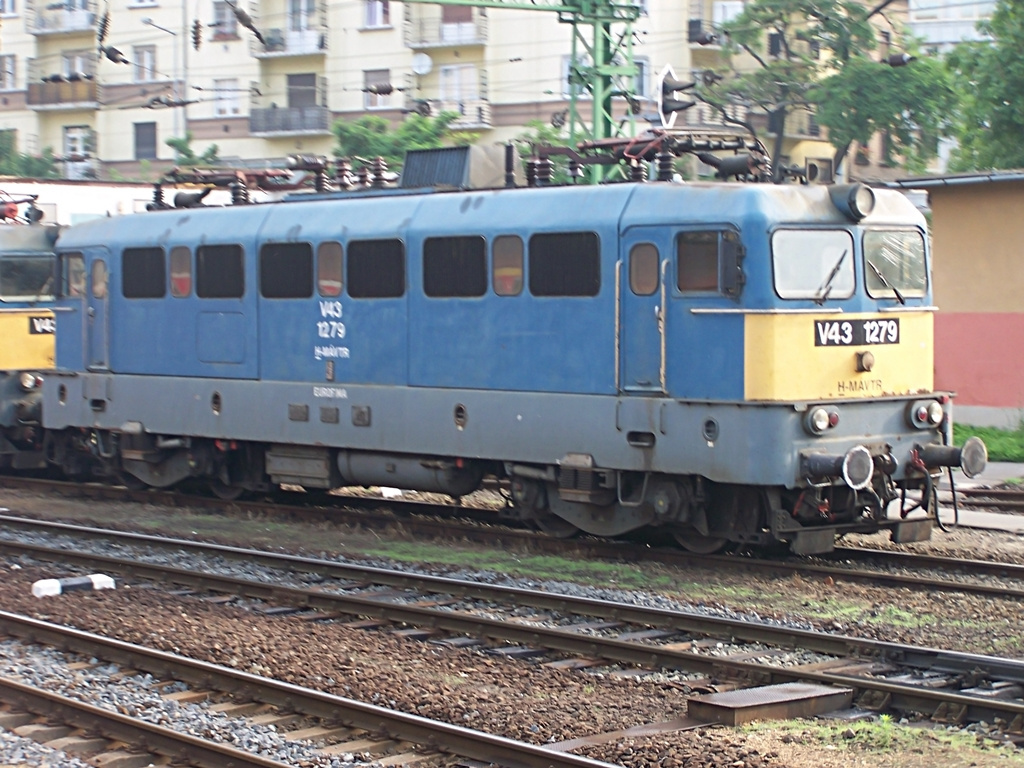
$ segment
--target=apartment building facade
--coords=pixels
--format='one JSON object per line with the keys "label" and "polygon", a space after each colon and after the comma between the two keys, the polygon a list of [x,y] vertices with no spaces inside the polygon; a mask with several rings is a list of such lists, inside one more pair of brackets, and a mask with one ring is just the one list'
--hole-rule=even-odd
{"label": "apartment building facade", "polygon": [[[397,122],[411,111],[434,114],[447,109],[460,115],[454,127],[475,134],[479,143],[503,143],[523,133],[530,121],[559,124],[566,116],[570,85],[572,30],[557,12],[371,0],[237,0],[237,11],[225,0],[0,0],[0,130],[15,132],[17,151],[33,154],[51,147],[68,178],[153,178],[176,160],[167,138],[193,135],[191,149],[198,155],[214,144],[222,161],[255,166],[281,165],[290,154],[332,154],[332,123],[372,113]],[[682,76],[725,64],[719,46],[699,44],[700,33],[742,12],[743,0],[637,0],[642,12],[633,26],[640,130],[654,111],[652,91],[657,73],[668,63]],[[830,154],[812,120],[797,115],[786,133],[792,134],[790,159],[796,162]],[[678,124],[721,129],[723,124],[702,104],[681,114]]]}

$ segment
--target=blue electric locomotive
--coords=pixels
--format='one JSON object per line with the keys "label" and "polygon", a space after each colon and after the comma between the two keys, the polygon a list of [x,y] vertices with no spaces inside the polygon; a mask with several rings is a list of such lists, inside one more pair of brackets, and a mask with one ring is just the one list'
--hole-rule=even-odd
{"label": "blue electric locomotive", "polygon": [[[504,512],[560,536],[582,531],[610,537],[644,527],[659,527],[693,550],[713,551],[730,542],[787,543],[798,553],[829,551],[838,533],[889,528],[899,542],[926,539],[934,522],[933,477],[947,465],[977,473],[986,462],[983,444],[949,448],[951,403],[932,388],[932,307],[926,222],[902,194],[857,185],[839,186],[658,182],[587,186],[461,190],[381,189],[306,195],[278,203],[164,210],[87,222],[65,231],[57,249],[66,284],[58,301],[57,371],[45,377],[44,412],[52,460],[75,472],[88,464],[134,482],[165,488],[188,478],[205,478],[221,496],[288,483],[311,488],[381,485],[464,496],[493,476],[509,483],[513,504]],[[86,295],[76,296],[68,275],[87,274]]]}

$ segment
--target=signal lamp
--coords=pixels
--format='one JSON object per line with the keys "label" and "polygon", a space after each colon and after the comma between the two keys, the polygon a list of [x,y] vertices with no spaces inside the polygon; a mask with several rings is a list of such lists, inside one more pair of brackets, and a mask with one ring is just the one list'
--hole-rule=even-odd
{"label": "signal lamp", "polygon": [[696,82],[686,82],[678,80],[671,65],[666,65],[660,73],[657,81],[656,96],[658,116],[663,127],[670,128],[674,125],[677,112],[685,110],[695,105],[696,101],[682,101],[675,96],[677,92],[695,88]]}

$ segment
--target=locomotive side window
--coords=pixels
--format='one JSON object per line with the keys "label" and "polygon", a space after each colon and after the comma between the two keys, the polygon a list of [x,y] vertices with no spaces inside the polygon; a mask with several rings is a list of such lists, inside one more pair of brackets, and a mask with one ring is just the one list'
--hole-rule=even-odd
{"label": "locomotive side window", "polygon": [[519,236],[511,235],[506,235],[495,238],[492,245],[493,273],[493,288],[496,295],[503,296],[517,296],[522,292],[523,284],[523,273],[524,251],[523,241]]}
{"label": "locomotive side window", "polygon": [[426,238],[423,248],[423,271],[424,291],[427,296],[437,298],[460,297],[477,297],[485,295],[487,284],[486,244],[484,238],[476,236]]}
{"label": "locomotive side window", "polygon": [[691,231],[679,233],[676,240],[677,260],[677,287],[682,292],[696,292],[719,291],[719,230],[711,231]]}
{"label": "locomotive side window", "polygon": [[642,296],[653,295],[659,288],[659,255],[656,245],[649,243],[640,243],[633,246],[630,252],[629,274],[631,291],[635,294]]}
{"label": "locomotive side window", "polygon": [[529,242],[529,285],[531,294],[538,296],[595,296],[599,293],[601,284],[600,265],[600,240],[595,232],[570,232],[532,235]]}
{"label": "locomotive side window", "polygon": [[869,230],[863,235],[866,283],[868,294],[874,298],[882,298],[902,296],[922,297],[925,293],[927,280],[925,265],[923,235],[917,230]]}
{"label": "locomotive side window", "polygon": [[313,255],[311,243],[268,243],[263,245],[260,251],[260,291],[263,298],[310,298],[313,294]]}
{"label": "locomotive side window", "polygon": [[198,247],[196,254],[196,294],[201,298],[242,298],[245,289],[243,251],[240,245],[208,245]]}
{"label": "locomotive side window", "polygon": [[191,252],[189,248],[184,246],[177,246],[171,249],[170,261],[171,295],[177,298],[186,297],[191,294],[192,284],[192,267]]}
{"label": "locomotive side window", "polygon": [[126,248],[122,255],[122,295],[126,298],[134,299],[151,298],[163,298],[166,293],[166,263],[163,248]]}
{"label": "locomotive side window", "polygon": [[86,274],[83,254],[76,252],[63,255],[64,267],[63,273],[64,281],[63,295],[69,297],[81,297],[85,295]]}
{"label": "locomotive side window", "polygon": [[849,232],[842,230],[778,230],[772,234],[772,253],[773,273],[776,292],[782,299],[809,299],[822,303],[829,298],[838,299],[848,298],[853,295],[855,285],[853,249],[853,238]]}
{"label": "locomotive side window", "polygon": [[319,295],[325,297],[337,297],[341,295],[343,284],[343,249],[341,243],[330,241],[325,241],[318,246],[317,282]]}
{"label": "locomotive side window", "polygon": [[405,255],[403,241],[396,239],[353,241],[348,246],[347,282],[349,295],[353,298],[395,298],[403,296],[405,292]]}
{"label": "locomotive side window", "polygon": [[0,259],[0,300],[10,301],[22,299],[37,300],[53,297],[53,272],[54,266],[52,254],[41,254],[37,256],[13,256]]}
{"label": "locomotive side window", "polygon": [[106,267],[106,263],[102,260],[97,260],[93,262],[91,270],[91,293],[93,298],[100,299],[105,299],[107,295],[108,272]]}

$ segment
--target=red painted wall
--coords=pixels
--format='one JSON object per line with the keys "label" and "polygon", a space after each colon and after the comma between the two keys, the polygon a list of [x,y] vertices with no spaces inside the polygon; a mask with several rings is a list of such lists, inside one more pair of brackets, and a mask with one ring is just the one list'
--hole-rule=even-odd
{"label": "red painted wall", "polygon": [[937,389],[957,391],[957,404],[1010,408],[1024,408],[1024,313],[972,313],[939,311],[935,317],[935,384]]}

